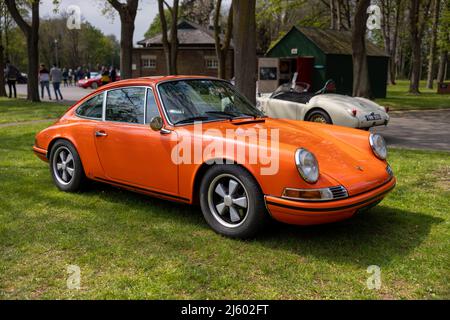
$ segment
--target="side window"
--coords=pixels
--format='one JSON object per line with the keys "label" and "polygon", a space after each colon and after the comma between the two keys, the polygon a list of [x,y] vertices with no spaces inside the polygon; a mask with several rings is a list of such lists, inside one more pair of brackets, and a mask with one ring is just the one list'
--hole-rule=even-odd
{"label": "side window", "polygon": [[160,115],[155,99],[153,92],[151,89],[147,89],[147,106],[146,123],[150,123],[151,119],[156,116],[160,116]]}
{"label": "side window", "polygon": [[106,101],[106,113],[105,120],[110,121],[144,124],[145,88],[138,88],[131,87],[127,88],[124,88],[108,91]]}
{"label": "side window", "polygon": [[102,118],[103,101],[104,93],[102,93],[90,99],[77,108],[76,113],[78,116],[93,118],[101,120]]}

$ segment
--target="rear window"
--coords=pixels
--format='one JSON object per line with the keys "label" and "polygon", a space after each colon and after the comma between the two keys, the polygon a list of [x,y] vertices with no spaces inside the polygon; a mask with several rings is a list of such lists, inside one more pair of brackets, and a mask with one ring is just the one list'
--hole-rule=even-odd
{"label": "rear window", "polygon": [[102,119],[103,102],[104,94],[105,93],[101,93],[85,102],[79,107],[77,108],[76,113],[78,116],[96,119]]}

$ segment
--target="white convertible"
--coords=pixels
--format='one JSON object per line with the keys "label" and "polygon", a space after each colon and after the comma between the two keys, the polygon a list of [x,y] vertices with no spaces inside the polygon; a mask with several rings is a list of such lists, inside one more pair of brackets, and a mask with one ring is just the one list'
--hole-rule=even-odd
{"label": "white convertible", "polygon": [[388,109],[383,107],[368,99],[328,93],[328,88],[334,88],[334,84],[330,80],[321,91],[314,93],[305,92],[305,88],[295,83],[295,75],[292,82],[296,85],[284,85],[277,89],[274,93],[263,95],[257,97],[257,103],[260,110],[270,117],[318,122],[338,125],[369,130],[370,127],[382,125],[387,125],[389,121]]}

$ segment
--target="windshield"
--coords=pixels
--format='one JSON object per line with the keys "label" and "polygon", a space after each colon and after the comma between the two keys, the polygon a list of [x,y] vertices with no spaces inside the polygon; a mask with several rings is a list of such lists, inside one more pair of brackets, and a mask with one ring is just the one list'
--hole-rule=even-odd
{"label": "windshield", "polygon": [[227,82],[218,80],[202,79],[190,79],[184,80],[172,81],[160,84],[158,88],[165,109],[170,122],[173,124],[190,123],[196,121],[205,121],[253,117],[263,117],[264,115],[242,96]]}

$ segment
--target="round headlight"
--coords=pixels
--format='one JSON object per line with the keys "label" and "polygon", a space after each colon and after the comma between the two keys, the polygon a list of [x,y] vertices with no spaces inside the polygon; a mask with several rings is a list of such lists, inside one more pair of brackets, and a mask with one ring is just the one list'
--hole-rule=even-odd
{"label": "round headlight", "polygon": [[377,134],[371,134],[369,138],[369,141],[372,149],[375,155],[380,159],[385,160],[387,157],[387,149],[386,144],[384,139],[381,135]]}
{"label": "round headlight", "polygon": [[303,148],[301,148],[296,151],[295,156],[295,162],[299,172],[301,176],[305,181],[309,183],[313,183],[317,182],[319,175],[319,166],[316,157],[310,152]]}

